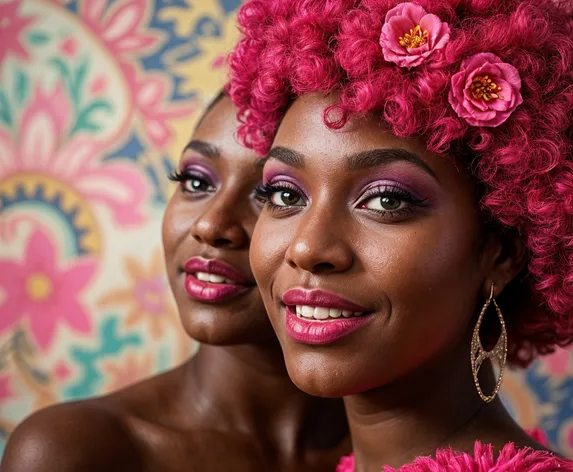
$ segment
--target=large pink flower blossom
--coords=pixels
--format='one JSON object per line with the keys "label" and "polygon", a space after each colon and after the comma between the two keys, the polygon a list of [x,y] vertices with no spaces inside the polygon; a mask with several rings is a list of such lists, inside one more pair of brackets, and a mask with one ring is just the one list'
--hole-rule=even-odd
{"label": "large pink flower blossom", "polygon": [[504,62],[498,57],[491,53],[479,53],[468,58],[463,61],[459,72],[452,76],[449,97],[449,102],[457,114],[473,126],[496,127],[505,122],[514,111],[523,101],[521,93],[521,78],[516,68],[510,64]]}
{"label": "large pink flower blossom", "polygon": [[434,60],[438,58],[442,50],[450,40],[450,29],[448,24],[441,21],[439,17],[433,14],[428,14],[422,6],[412,2],[404,2],[387,12],[380,39],[384,60],[395,63],[401,67],[410,68],[418,66],[430,59]]}
{"label": "large pink flower blossom", "polygon": [[0,333],[25,320],[32,336],[42,350],[47,350],[54,337],[58,324],[63,321],[77,332],[89,333],[91,329],[88,314],[78,297],[91,278],[95,269],[95,260],[90,258],[76,259],[73,264],[66,266],[59,265],[55,246],[43,232],[35,230],[30,237],[22,261],[0,260],[0,287],[5,293],[4,300],[0,307]]}
{"label": "large pink flower blossom", "polygon": [[162,31],[149,27],[149,13],[153,8],[151,0],[119,0],[112,2],[105,0],[80,0],[78,6],[78,15],[84,22],[104,44],[116,61],[122,72],[131,97],[132,111],[130,118],[141,123],[143,134],[154,147],[165,148],[173,136],[168,124],[171,119],[190,116],[196,107],[187,104],[170,104],[170,86],[168,78],[164,74],[154,73],[142,73],[136,65],[140,58],[153,53],[164,43],[166,36]]}
{"label": "large pink flower blossom", "polygon": [[22,0],[14,0],[6,2],[0,2],[0,65],[9,52],[24,59],[28,59],[29,55],[22,42],[21,36],[24,29],[34,22],[34,18],[19,16],[18,11]]}
{"label": "large pink flower blossom", "polygon": [[92,31],[102,40],[113,55],[120,59],[130,55],[137,57],[159,44],[163,40],[163,36],[160,32],[151,30],[147,26],[146,18],[153,7],[148,0],[117,0],[108,4],[108,0],[79,0],[78,15]]}
{"label": "large pink flower blossom", "polygon": [[170,120],[190,116],[194,110],[194,106],[187,103],[181,104],[174,104],[169,102],[170,88],[169,79],[162,74],[144,74],[138,71],[135,66],[128,64],[123,64],[122,69],[132,95],[133,106],[137,113],[136,117],[141,123],[147,137],[153,145],[159,148],[163,148],[169,143],[173,134],[168,124]]}
{"label": "large pink flower blossom", "polygon": [[89,201],[105,205],[113,214],[117,223],[124,225],[138,223],[144,220],[143,208],[148,196],[148,188],[144,178],[131,164],[116,162],[99,162],[99,157],[105,150],[102,144],[86,136],[82,137],[78,134],[66,141],[66,132],[70,126],[71,112],[67,98],[62,87],[58,87],[51,94],[47,94],[37,86],[34,96],[23,112],[17,127],[20,135],[14,136],[0,128],[0,180],[15,174],[30,173],[47,175],[65,183]]}
{"label": "large pink flower blossom", "polygon": [[0,406],[6,401],[13,397],[13,392],[10,383],[11,377],[7,375],[0,375]]}

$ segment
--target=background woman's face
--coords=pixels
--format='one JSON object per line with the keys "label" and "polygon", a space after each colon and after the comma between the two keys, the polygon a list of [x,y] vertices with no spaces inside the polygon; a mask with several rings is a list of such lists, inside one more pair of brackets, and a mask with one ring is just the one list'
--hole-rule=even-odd
{"label": "background woman's face", "polygon": [[470,320],[476,309],[486,274],[480,242],[480,222],[474,187],[469,176],[446,158],[429,153],[419,143],[399,139],[381,129],[374,119],[355,119],[340,131],[329,130],[323,123],[322,112],[332,99],[306,95],[296,101],[285,116],[263,170],[266,204],[254,232],[251,263],[273,325],[281,342],[290,376],[299,387],[309,393],[326,396],[341,396],[365,391],[388,383],[434,361],[458,355],[469,359]]}
{"label": "background woman's face", "polygon": [[202,342],[214,344],[235,344],[275,338],[249,265],[248,255],[252,232],[262,205],[254,197],[254,190],[261,178],[259,158],[252,152],[239,145],[235,138],[236,127],[235,110],[229,98],[223,98],[205,116],[182,155],[179,170],[180,183],[168,206],[163,222],[163,239],[168,276],[184,327],[190,336]]}

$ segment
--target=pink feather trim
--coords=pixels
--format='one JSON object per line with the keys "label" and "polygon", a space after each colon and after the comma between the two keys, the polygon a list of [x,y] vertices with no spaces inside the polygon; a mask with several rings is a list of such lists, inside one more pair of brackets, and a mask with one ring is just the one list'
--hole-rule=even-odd
{"label": "pink feather trim", "polygon": [[[573,461],[561,458],[549,452],[543,451],[538,451],[528,448],[519,449],[512,443],[506,444],[496,460],[492,445],[483,445],[479,441],[475,443],[473,456],[469,454],[456,452],[450,449],[438,450],[435,458],[429,457],[419,457],[411,464],[402,466],[398,469],[386,466],[381,470],[385,472],[526,472],[542,472],[573,471]],[[335,472],[354,472],[354,457],[350,455],[342,458]]]}

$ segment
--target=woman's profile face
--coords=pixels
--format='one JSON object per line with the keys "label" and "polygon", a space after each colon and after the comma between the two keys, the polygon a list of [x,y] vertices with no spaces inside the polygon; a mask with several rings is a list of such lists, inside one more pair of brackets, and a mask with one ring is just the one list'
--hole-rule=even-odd
{"label": "woman's profile face", "polygon": [[469,176],[444,157],[430,153],[419,143],[400,139],[382,130],[374,119],[354,119],[341,130],[330,130],[323,124],[323,111],[333,100],[309,94],[295,101],[283,120],[263,170],[264,198],[268,200],[255,229],[251,263],[270,317],[283,349],[289,374],[297,386],[308,393],[324,396],[342,396],[366,391],[389,383],[431,363],[457,356],[467,362],[469,358],[469,334],[473,328],[471,321],[482,295],[489,264],[480,238],[481,230],[475,187]]}
{"label": "woman's profile face", "polygon": [[235,138],[236,129],[235,110],[230,100],[224,96],[204,117],[181,156],[177,177],[179,184],[168,206],[163,223],[163,239],[167,272],[184,327],[190,336],[202,342],[213,344],[233,344],[257,342],[275,338],[249,264],[248,255],[253,228],[262,206],[253,193],[260,181],[261,173],[260,159],[251,151],[239,145]]}

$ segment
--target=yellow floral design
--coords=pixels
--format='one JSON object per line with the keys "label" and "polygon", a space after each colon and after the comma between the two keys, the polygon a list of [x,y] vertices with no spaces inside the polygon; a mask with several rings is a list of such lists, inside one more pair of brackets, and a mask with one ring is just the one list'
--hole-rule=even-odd
{"label": "yellow floral design", "polygon": [[[186,95],[199,92],[196,112],[191,116],[180,119],[174,119],[169,122],[177,138],[170,149],[171,155],[178,156],[185,145],[200,116],[200,112],[219,91],[225,83],[227,77],[225,62],[226,57],[239,39],[239,32],[236,25],[236,12],[226,16],[218,2],[193,2],[187,0],[188,7],[167,7],[162,10],[159,15],[162,20],[173,23],[175,31],[179,37],[185,38],[190,36],[200,21],[203,21],[202,34],[180,46],[173,49],[165,54],[164,61],[169,71],[182,79],[179,88],[179,92]],[[186,60],[191,54],[194,48],[198,48],[202,52]],[[212,18],[214,23],[204,22],[205,18]]]}

